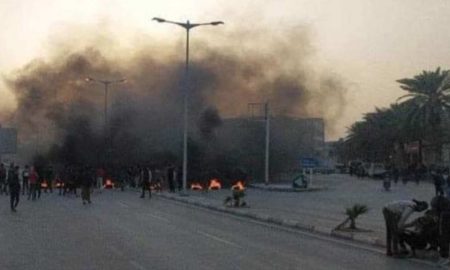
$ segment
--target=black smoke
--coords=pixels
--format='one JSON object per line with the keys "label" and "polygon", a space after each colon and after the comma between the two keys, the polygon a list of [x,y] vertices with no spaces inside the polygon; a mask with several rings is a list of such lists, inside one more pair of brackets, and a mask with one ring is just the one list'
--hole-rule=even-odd
{"label": "black smoke", "polygon": [[[121,57],[116,57],[103,46],[93,44],[73,45],[61,45],[47,58],[34,60],[5,78],[6,84],[16,97],[17,106],[9,121],[19,128],[21,147],[20,153],[26,160],[37,154],[43,155],[58,163],[88,163],[94,166],[105,161],[105,155],[112,163],[158,163],[171,162],[180,164],[183,122],[184,60],[180,55],[166,52],[177,49],[169,46],[141,44]],[[283,115],[299,117],[324,117],[330,127],[338,120],[345,102],[343,84],[332,76],[318,74],[311,66],[313,55],[306,49],[310,47],[308,36],[302,31],[281,37],[275,36],[265,42],[263,50],[258,47],[262,44],[255,43],[251,46],[234,46],[228,45],[211,47],[204,41],[198,41],[195,51],[199,53],[190,62],[189,105],[190,168],[216,170],[220,167],[227,167],[229,171],[244,164],[242,157],[246,146],[257,148],[261,146],[248,146],[248,140],[263,141],[261,130],[257,129],[248,134],[242,134],[234,146],[216,135],[224,132],[223,119],[231,117],[247,117],[248,102],[270,102],[272,115]],[[87,76],[102,80],[126,78],[126,83],[109,85],[108,125],[104,126],[104,88],[102,84],[84,81]],[[251,36],[247,36],[248,44],[252,45]],[[230,39],[230,43],[239,44],[236,40]],[[115,47],[113,37],[110,46]],[[333,113],[329,113],[329,108],[334,108]]]}

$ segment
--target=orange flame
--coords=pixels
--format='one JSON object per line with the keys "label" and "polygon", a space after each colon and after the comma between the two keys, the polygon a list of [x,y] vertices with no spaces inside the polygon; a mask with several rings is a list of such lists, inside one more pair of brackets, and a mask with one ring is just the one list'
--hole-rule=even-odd
{"label": "orange flame", "polygon": [[210,183],[208,189],[211,190],[218,190],[222,188],[222,186],[219,180],[217,179],[214,179],[210,180]]}
{"label": "orange flame", "polygon": [[57,188],[64,187],[64,183],[62,182],[57,182],[56,185]]}
{"label": "orange flame", "polygon": [[245,189],[244,184],[244,182],[240,180],[230,188],[233,190],[243,190]]}
{"label": "orange flame", "polygon": [[195,182],[191,184],[191,190],[202,190],[203,188],[200,183],[196,182]]}
{"label": "orange flame", "polygon": [[113,188],[114,187],[114,183],[109,179],[107,179],[105,184],[104,187],[107,188]]}
{"label": "orange flame", "polygon": [[159,183],[155,183],[150,185],[150,189],[155,191],[156,190],[161,190],[161,184]]}

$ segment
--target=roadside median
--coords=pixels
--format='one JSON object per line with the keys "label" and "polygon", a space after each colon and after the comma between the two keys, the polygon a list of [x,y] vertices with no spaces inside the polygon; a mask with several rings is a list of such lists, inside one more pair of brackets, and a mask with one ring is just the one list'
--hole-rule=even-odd
{"label": "roadside median", "polygon": [[275,215],[254,212],[251,207],[243,207],[237,208],[224,206],[219,200],[212,200],[198,195],[184,196],[180,196],[179,194],[171,193],[158,193],[157,195],[162,198],[184,203],[220,212],[251,219],[257,221],[306,232],[334,238],[353,241],[361,244],[368,245],[380,248],[385,246],[384,242],[379,240],[379,238],[359,233],[340,232],[334,231],[323,226],[319,226],[316,224],[308,224],[294,219],[282,218]]}

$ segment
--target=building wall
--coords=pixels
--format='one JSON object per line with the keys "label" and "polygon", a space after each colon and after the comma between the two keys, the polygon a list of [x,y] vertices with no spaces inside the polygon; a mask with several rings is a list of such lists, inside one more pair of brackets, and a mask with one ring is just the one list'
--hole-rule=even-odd
{"label": "building wall", "polygon": [[[284,172],[298,169],[300,165],[300,159],[303,157],[323,158],[325,153],[325,129],[323,119],[317,118],[297,118],[276,116],[270,118],[270,159],[271,175],[275,175]],[[232,119],[224,119],[223,124],[217,131],[218,141],[225,141],[229,142],[230,146],[243,155],[243,163],[254,170],[256,177],[262,177],[264,161],[265,139],[265,121],[257,121],[245,118],[234,118]]]}

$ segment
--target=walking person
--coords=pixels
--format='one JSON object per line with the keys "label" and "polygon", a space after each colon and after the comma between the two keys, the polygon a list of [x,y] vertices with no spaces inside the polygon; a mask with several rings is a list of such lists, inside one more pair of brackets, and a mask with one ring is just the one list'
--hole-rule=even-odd
{"label": "walking person", "polygon": [[25,195],[25,191],[26,191],[28,195],[30,191],[29,182],[29,176],[30,172],[29,167],[28,165],[25,165],[25,167],[23,171],[22,172],[22,195]]}
{"label": "walking person", "polygon": [[425,211],[428,207],[428,203],[424,201],[419,201],[412,199],[414,200],[410,200],[394,201],[389,203],[384,207],[382,211],[384,218],[386,226],[386,256],[396,256],[401,255],[398,250],[399,238],[399,233],[404,229],[403,227],[406,223],[407,219],[411,216],[412,213]]}
{"label": "walking person", "polygon": [[173,166],[171,165],[170,165],[167,170],[167,178],[169,187],[169,191],[173,193],[175,192],[175,170]]}
{"label": "walking person", "polygon": [[19,170],[19,166],[16,166],[8,176],[8,181],[10,196],[10,203],[11,211],[15,212],[19,202],[20,190]]}
{"label": "walking person", "polygon": [[45,178],[44,172],[42,167],[40,167],[36,166],[35,169],[38,176],[38,178],[35,188],[36,186],[36,198],[39,199],[40,199],[42,190],[42,186],[44,182],[44,176]]}
{"label": "walking person", "polygon": [[397,184],[399,179],[400,175],[399,169],[394,166],[393,169],[393,179],[395,184]]}
{"label": "walking person", "polygon": [[53,191],[53,185],[54,175],[54,171],[52,166],[50,166],[45,169],[45,178],[46,184],[45,188],[45,192],[46,194],[48,189],[49,190],[51,194]]}
{"label": "walking person", "polygon": [[93,178],[91,172],[90,174],[91,169],[87,167],[80,173],[81,195],[83,205],[85,205],[87,201],[87,203],[91,204],[90,193],[90,189],[93,182]]}
{"label": "walking person", "polygon": [[180,165],[176,171],[176,177],[178,189],[179,192],[181,192],[183,188],[183,175],[182,168]]}
{"label": "walking person", "polygon": [[435,189],[435,195],[438,196],[443,196],[444,194],[443,186],[444,182],[443,176],[441,170],[437,169],[439,170],[435,170],[432,174],[433,181]]}
{"label": "walking person", "polygon": [[30,171],[29,181],[30,189],[28,193],[28,201],[30,198],[34,201],[36,198],[36,194],[38,182],[39,177],[35,169],[35,167],[32,167]]}
{"label": "walking person", "polygon": [[6,192],[6,188],[7,182],[6,183],[7,177],[7,171],[3,163],[0,163],[0,194],[2,194]]}
{"label": "walking person", "polygon": [[105,171],[102,166],[96,170],[96,187],[99,191],[100,194],[101,192],[101,191],[103,188],[104,179],[105,175]]}
{"label": "walking person", "polygon": [[444,170],[443,177],[445,188],[445,196],[448,198],[446,199],[450,199],[450,173],[449,168],[447,168]]}
{"label": "walking person", "polygon": [[8,195],[9,185],[9,184],[15,176],[15,168],[14,163],[11,163],[7,173],[7,184],[5,185],[5,189],[6,195]]}
{"label": "walking person", "polygon": [[148,189],[149,194],[149,198],[151,198],[151,191],[150,184],[152,180],[152,174],[151,169],[145,166],[142,166],[141,171],[141,180],[142,192],[140,198],[145,198],[145,193]]}

